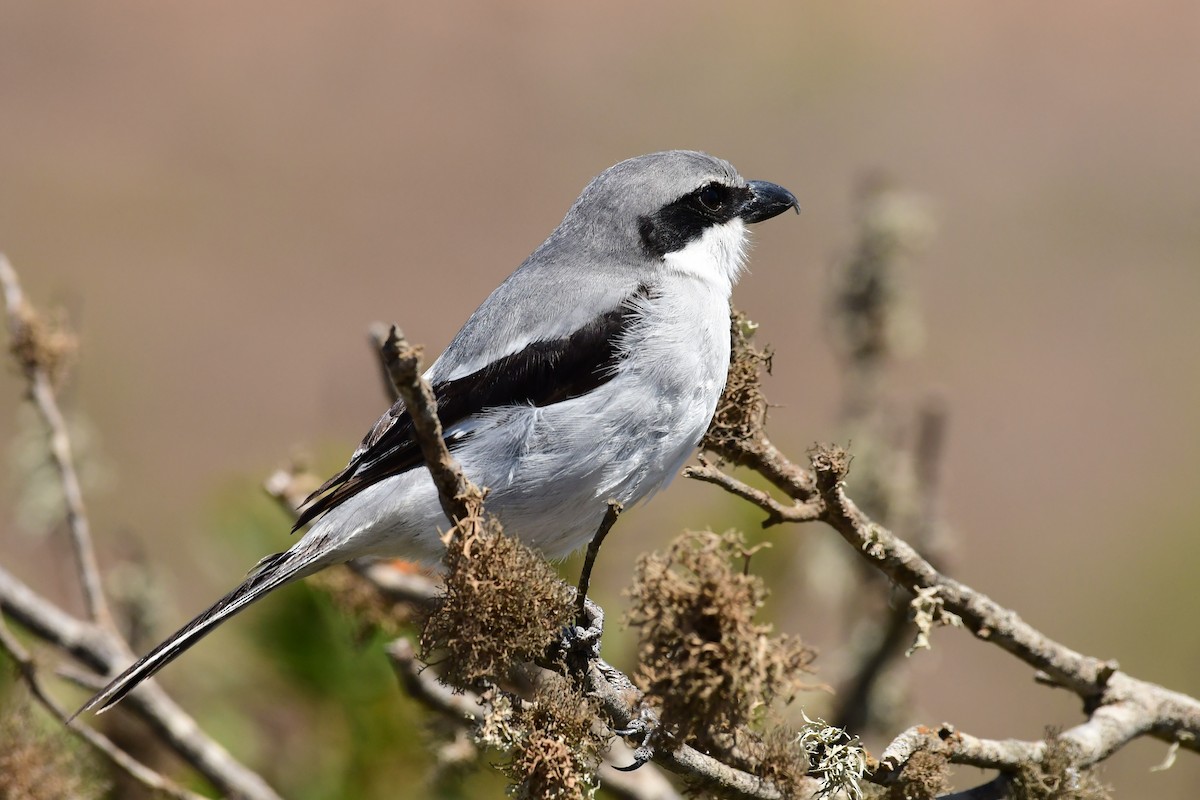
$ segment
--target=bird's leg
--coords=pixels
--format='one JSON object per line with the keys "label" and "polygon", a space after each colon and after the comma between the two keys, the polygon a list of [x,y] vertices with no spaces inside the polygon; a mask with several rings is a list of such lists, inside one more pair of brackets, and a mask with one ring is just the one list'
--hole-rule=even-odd
{"label": "bird's leg", "polygon": [[601,612],[598,616],[593,612],[599,611],[599,607],[589,601],[587,597],[592,571],[601,545],[624,508],[620,502],[610,499],[606,513],[598,529],[589,543],[581,570],[576,599],[576,628],[591,629],[590,622],[595,622],[597,627],[602,626],[603,617]]}
{"label": "bird's leg", "polygon": [[604,614],[600,606],[587,597],[591,575],[601,544],[615,523],[622,510],[622,504],[615,500],[609,500],[606,513],[598,529],[588,546],[577,589],[574,624],[564,629],[562,639],[558,644],[559,653],[570,668],[579,671],[585,670],[588,662],[599,657],[600,641],[602,635]]}

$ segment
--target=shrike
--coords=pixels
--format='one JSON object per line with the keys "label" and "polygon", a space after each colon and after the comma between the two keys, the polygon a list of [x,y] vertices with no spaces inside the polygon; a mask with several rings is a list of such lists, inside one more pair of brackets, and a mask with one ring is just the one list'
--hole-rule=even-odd
{"label": "shrike", "polygon": [[[632,158],[607,169],[591,181],[547,240],[484,301],[425,375],[434,388],[447,444],[473,482],[489,489],[485,507],[502,520],[505,530],[551,557],[564,556],[587,542],[602,521],[610,498],[630,506],[665,485],[695,451],[710,422],[725,383],[730,357],[730,294],[746,259],[747,226],[799,207],[793,194],[773,183],[744,180],[729,163],[699,152],[669,151]],[[362,557],[398,557],[435,562],[444,550],[438,533],[448,525],[403,403],[398,401],[374,426],[342,470],[311,496],[296,526],[313,525],[288,551],[263,559],[245,581],[108,684],[81,710],[111,706],[229,617],[272,590],[331,565]]]}

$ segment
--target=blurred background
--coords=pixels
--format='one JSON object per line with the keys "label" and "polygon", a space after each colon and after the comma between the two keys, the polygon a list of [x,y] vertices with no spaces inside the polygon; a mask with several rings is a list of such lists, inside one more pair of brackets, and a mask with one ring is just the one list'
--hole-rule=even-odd
{"label": "blurred background", "polygon": [[[286,546],[288,522],[257,489],[263,477],[301,448],[325,471],[338,467],[386,404],[365,332],[373,320],[395,321],[436,354],[485,295],[548,234],[588,179],[617,160],[656,149],[699,148],[731,160],[746,177],[776,181],[796,193],[805,212],[758,227],[750,271],[734,297],[777,351],[768,390],[772,439],[799,460],[810,443],[839,437],[840,373],[826,333],[831,268],[853,246],[855,187],[875,170],[927,199],[938,230],[906,275],[921,318],[923,346],[890,374],[890,401],[906,415],[932,393],[949,412],[941,504],[954,536],[950,571],[1072,647],[1194,696],[1200,687],[1200,253],[1200,6],[1192,2],[628,4],[164,3],[54,4],[19,1],[0,6],[0,243],[37,303],[65,308],[83,341],[78,369],[64,396],[84,458],[101,561],[162,602],[151,630],[163,635],[235,582],[258,557]],[[424,773],[423,725],[375,650],[359,647],[321,598],[295,587],[219,632],[162,679],[208,728],[291,797],[382,797]],[[903,724],[951,722],[977,736],[1032,738],[1082,720],[1074,697],[1032,684],[1029,668],[960,631],[944,630],[911,663],[914,703]],[[11,369],[0,397],[0,440],[9,445],[0,546],[5,566],[71,609],[81,608],[61,535],[42,536],[44,496],[28,472],[31,421]],[[597,596],[616,621],[635,556],[687,527],[757,526],[758,516],[713,488],[680,480],[651,504],[623,518],[600,559]],[[813,526],[769,531],[775,547],[757,562],[780,587],[771,610],[780,628],[808,636],[833,670],[847,635],[825,617],[820,584],[857,577],[815,572],[797,542],[837,537]],[[1103,770],[1120,797],[1192,798],[1200,781],[1200,758],[1184,753],[1171,771],[1150,773],[1167,747],[1147,740],[1122,750]],[[500,784],[481,777],[441,789],[448,796],[492,796]],[[605,653],[628,667],[629,645],[613,622]],[[819,712],[827,696],[799,700]],[[960,788],[984,777],[966,770]]]}

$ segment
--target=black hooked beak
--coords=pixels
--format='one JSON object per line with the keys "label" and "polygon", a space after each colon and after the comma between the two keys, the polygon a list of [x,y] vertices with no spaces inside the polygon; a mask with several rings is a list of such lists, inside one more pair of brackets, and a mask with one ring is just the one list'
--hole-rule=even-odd
{"label": "black hooked beak", "polygon": [[800,207],[794,195],[785,188],[769,182],[751,180],[747,184],[752,193],[750,198],[743,206],[740,212],[741,218],[748,224],[756,223],[770,219],[781,214],[790,208],[794,208],[799,213]]}

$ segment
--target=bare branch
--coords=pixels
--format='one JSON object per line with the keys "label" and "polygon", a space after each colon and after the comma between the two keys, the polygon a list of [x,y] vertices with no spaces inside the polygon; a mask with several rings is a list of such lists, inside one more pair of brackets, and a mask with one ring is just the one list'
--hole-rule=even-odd
{"label": "bare branch", "polygon": [[[964,584],[943,575],[894,533],[870,519],[847,495],[843,481],[849,458],[840,448],[817,447],[811,455],[813,470],[810,477],[787,490],[794,497],[808,497],[809,487],[816,487],[821,508],[819,518],[837,530],[856,552],[900,586],[915,594],[920,589],[935,589],[946,611],[956,614],[977,637],[997,645],[1038,670],[1056,684],[1068,688],[1083,698],[1091,711],[1088,721],[1060,735],[1080,747],[1078,765],[1083,767],[1104,759],[1135,737],[1149,734],[1200,753],[1200,700],[1121,673],[1115,663],[1083,655],[1047,637],[1010,610]],[[954,733],[954,745],[944,745],[953,762],[1008,769],[1022,759],[1039,759],[1045,742],[996,742]],[[896,754],[913,752],[904,742],[916,735],[911,730],[897,739],[885,754],[897,767]],[[733,492],[771,513],[773,509],[743,492]],[[929,736],[922,734],[923,742],[930,743]],[[710,481],[725,486],[727,481]]]}
{"label": "bare branch", "polygon": [[690,466],[684,469],[682,474],[686,477],[720,486],[729,492],[758,506],[768,513],[768,518],[763,523],[763,528],[786,522],[802,522],[813,521],[819,518],[820,506],[798,501],[789,507],[778,502],[768,493],[750,486],[715,467],[701,455],[699,466]]}
{"label": "bare branch", "polygon": [[146,767],[117,746],[108,738],[94,729],[71,717],[49,694],[42,683],[34,660],[11,633],[0,616],[0,647],[16,664],[20,674],[31,694],[52,716],[99,752],[117,768],[151,791],[182,800],[205,800],[202,796],[186,790],[164,776]]}
{"label": "bare branch", "polygon": [[410,345],[397,328],[392,326],[381,351],[391,381],[400,394],[413,421],[417,441],[438,491],[442,506],[449,520],[453,523],[471,515],[468,499],[479,496],[479,490],[466,478],[457,462],[449,452],[437,412],[437,401],[430,385],[421,375],[422,347]]}
{"label": "bare branch", "polygon": [[486,709],[483,701],[474,693],[454,690],[442,683],[418,660],[411,642],[405,639],[396,639],[387,646],[386,651],[396,673],[408,694],[430,709],[459,720],[475,721],[480,718]]}
{"label": "bare branch", "polygon": [[[164,743],[225,794],[250,800],[279,800],[279,795],[257,774],[236,760],[219,744],[213,740],[152,680],[127,697],[121,706],[143,720]],[[0,568],[0,611],[8,615],[42,640],[70,654],[101,675],[115,675],[132,658],[123,641],[114,633],[73,617],[39,595],[10,573]]]}
{"label": "bare branch", "polygon": [[89,619],[115,633],[115,624],[104,595],[100,573],[94,549],[81,486],[75,467],[71,444],[65,421],[58,405],[51,375],[39,338],[37,315],[24,296],[16,271],[4,255],[0,253],[0,288],[3,292],[11,340],[10,347],[27,381],[29,395],[48,428],[50,450],[61,484],[72,547]]}
{"label": "bare branch", "polygon": [[385,396],[393,403],[401,398],[400,393],[392,379],[391,372],[384,348],[389,338],[391,327],[381,322],[375,322],[369,327],[368,340],[376,357],[380,372],[380,376]]}

